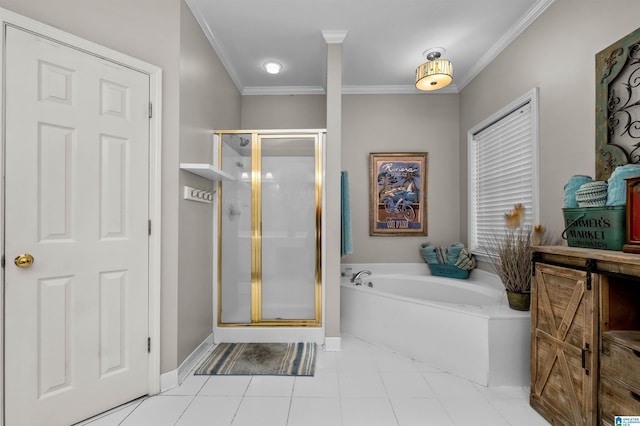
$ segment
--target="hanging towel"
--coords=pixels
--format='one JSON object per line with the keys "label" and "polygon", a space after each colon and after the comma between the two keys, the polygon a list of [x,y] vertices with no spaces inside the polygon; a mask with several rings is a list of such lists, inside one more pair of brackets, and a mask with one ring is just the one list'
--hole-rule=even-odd
{"label": "hanging towel", "polygon": [[349,197],[348,174],[346,171],[342,171],[341,174],[341,256],[344,256],[353,252],[352,243],[352,235],[350,215],[350,202]]}
{"label": "hanging towel", "polygon": [[616,167],[608,180],[608,191],[606,203],[606,206],[622,206],[626,205],[626,183],[625,178],[640,175],[640,165],[636,164],[628,164]]}

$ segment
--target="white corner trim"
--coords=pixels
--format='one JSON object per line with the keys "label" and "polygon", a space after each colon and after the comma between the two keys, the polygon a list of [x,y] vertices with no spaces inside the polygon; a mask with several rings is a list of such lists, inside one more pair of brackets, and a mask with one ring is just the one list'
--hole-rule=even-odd
{"label": "white corner trim", "polygon": [[221,43],[219,43],[211,28],[206,21],[202,12],[197,2],[186,0],[186,4],[190,9],[194,17],[200,26],[202,30],[230,77],[239,92],[243,93],[244,87],[232,63],[226,50]]}
{"label": "white corner trim", "polygon": [[341,337],[325,337],[325,351],[330,352],[338,352],[342,350]]}
{"label": "white corner trim", "polygon": [[301,95],[318,94],[322,95],[326,94],[324,88],[317,86],[245,86],[242,92],[242,96],[269,95]]}
{"label": "white corner trim", "polygon": [[181,364],[177,369],[168,372],[161,375],[160,379],[161,389],[161,393],[176,387],[181,384],[196,365],[196,364],[214,343],[213,334],[211,334],[201,343],[194,350]]}
{"label": "white corner trim", "polygon": [[460,91],[468,84],[488,65],[508,46],[530,25],[555,1],[553,0],[540,0],[534,4],[524,16],[517,22],[493,45],[486,52],[471,68],[468,73],[460,78],[457,84]]}
{"label": "white corner trim", "polygon": [[343,43],[347,35],[348,31],[346,30],[321,30],[324,39],[327,44],[339,44]]}

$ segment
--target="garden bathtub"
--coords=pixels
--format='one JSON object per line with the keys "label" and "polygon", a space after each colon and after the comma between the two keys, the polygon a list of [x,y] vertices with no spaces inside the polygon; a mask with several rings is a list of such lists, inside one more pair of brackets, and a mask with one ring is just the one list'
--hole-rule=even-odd
{"label": "garden bathtub", "polygon": [[[530,314],[509,309],[505,292],[497,276],[481,270],[473,270],[468,280],[431,276],[427,264],[343,264],[341,270],[346,276],[341,279],[341,327],[343,332],[371,343],[384,346],[412,358],[486,386],[529,386]],[[362,275],[363,285],[357,286],[349,280],[351,273],[369,269],[373,275]]]}

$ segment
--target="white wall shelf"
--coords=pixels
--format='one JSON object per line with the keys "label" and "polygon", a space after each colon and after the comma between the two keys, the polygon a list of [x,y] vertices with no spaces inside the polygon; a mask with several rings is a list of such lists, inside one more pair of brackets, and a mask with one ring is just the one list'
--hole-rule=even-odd
{"label": "white wall shelf", "polygon": [[236,180],[233,176],[210,164],[206,163],[180,163],[180,169],[205,178],[213,181],[232,180]]}

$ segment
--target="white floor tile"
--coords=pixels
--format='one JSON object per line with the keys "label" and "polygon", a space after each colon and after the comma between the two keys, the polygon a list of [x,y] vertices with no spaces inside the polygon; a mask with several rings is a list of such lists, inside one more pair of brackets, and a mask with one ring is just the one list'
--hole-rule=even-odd
{"label": "white floor tile", "polygon": [[241,402],[242,398],[238,396],[234,397],[197,396],[192,402],[180,418],[176,425],[177,426],[229,426],[231,423]]}
{"label": "white floor tile", "polygon": [[439,399],[474,400],[481,400],[486,401],[481,392],[477,389],[473,383],[454,375],[446,373],[422,373],[428,384],[435,394]]}
{"label": "white floor tile", "polygon": [[437,399],[431,398],[404,398],[391,398],[392,406],[397,419],[400,426],[454,426],[454,424],[442,405]]}
{"label": "white floor tile", "polygon": [[342,426],[397,426],[398,424],[389,401],[387,398],[341,398],[342,418]]}
{"label": "white floor tile", "polygon": [[349,352],[337,352],[335,355],[337,371],[341,373],[361,372],[374,373],[379,371],[373,355],[370,350],[365,351]]}
{"label": "white floor tile", "polygon": [[440,369],[430,364],[415,360],[413,360],[413,362],[418,371],[423,372],[433,372],[431,373],[443,372]]}
{"label": "white floor tile", "polygon": [[327,352],[319,349],[316,353],[316,358],[315,373],[322,372],[337,372],[336,357],[336,352]]}
{"label": "white floor tile", "polygon": [[122,423],[122,426],[173,426],[195,397],[190,396],[163,396],[161,395],[144,400]]}
{"label": "white floor tile", "polygon": [[190,375],[185,378],[181,385],[162,393],[162,395],[197,395],[204,385],[208,380],[211,376],[194,375]]}
{"label": "white floor tile", "polygon": [[340,400],[337,398],[300,398],[294,397],[291,402],[291,406],[287,426],[336,426],[341,424],[341,415]]}
{"label": "white floor tile", "polygon": [[338,374],[333,372],[318,372],[312,377],[296,377],[294,385],[293,394],[294,397],[340,397],[338,379]]}
{"label": "white floor tile", "polygon": [[237,376],[215,375],[210,377],[208,381],[204,385],[198,395],[207,396],[243,396],[247,389],[251,379],[251,376]]}
{"label": "white floor tile", "polygon": [[130,403],[120,407],[118,407],[106,413],[87,420],[74,426],[116,426],[121,424],[123,420],[132,413],[143,400],[137,400],[136,402]]}
{"label": "white floor tile", "polygon": [[548,422],[529,405],[528,399],[494,399],[489,401],[511,425],[524,426],[541,426],[548,425]]}
{"label": "white floor tile", "polygon": [[247,390],[245,394],[247,396],[280,396],[291,397],[295,378],[290,376],[253,376],[250,382]]}
{"label": "white floor tile", "polygon": [[548,423],[528,405],[528,387],[509,387],[487,388],[388,350],[352,337],[344,337],[342,352],[317,352],[315,377],[237,376],[188,376],[180,386],[163,394],[138,401],[87,421],[77,426],[323,426],[507,426],[542,426]]}
{"label": "white floor tile", "polygon": [[[506,419],[484,398],[475,400],[465,399],[467,400],[460,399],[440,400],[445,410],[452,419],[455,425],[493,426],[510,426]],[[515,423],[515,425],[519,426],[523,423]]]}
{"label": "white floor tile", "polygon": [[372,351],[375,362],[379,371],[384,372],[419,372],[418,368],[412,360],[395,352],[382,348],[373,348]]}
{"label": "white floor tile", "polygon": [[340,373],[338,378],[339,384],[340,396],[343,398],[350,398],[354,397],[359,398],[387,397],[386,391],[379,374],[373,374],[362,372],[356,373]]}
{"label": "white floor tile", "polygon": [[431,389],[422,375],[418,373],[400,372],[383,372],[380,374],[388,395],[392,397],[398,396],[405,397],[417,397],[434,398],[435,394]]}
{"label": "white floor tile", "polygon": [[501,399],[499,400],[508,399],[527,399],[528,401],[530,389],[529,387],[487,387],[479,385],[475,385],[478,390],[489,400],[496,399]]}
{"label": "white floor tile", "polygon": [[244,397],[238,409],[236,416],[231,424],[233,426],[283,426],[287,424],[287,421],[291,398],[285,397]]}

